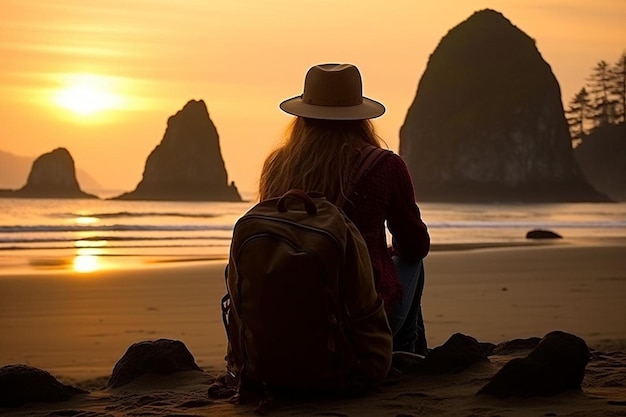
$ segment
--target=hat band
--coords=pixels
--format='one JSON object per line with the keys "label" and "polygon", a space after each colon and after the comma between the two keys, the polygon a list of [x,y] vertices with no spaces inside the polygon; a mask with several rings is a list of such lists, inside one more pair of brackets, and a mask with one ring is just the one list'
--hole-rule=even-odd
{"label": "hat band", "polygon": [[319,106],[342,107],[346,107],[359,105],[363,103],[363,97],[355,97],[351,98],[345,97],[329,97],[323,98],[317,97],[313,97],[305,92],[302,96],[302,101],[307,104],[312,105]]}

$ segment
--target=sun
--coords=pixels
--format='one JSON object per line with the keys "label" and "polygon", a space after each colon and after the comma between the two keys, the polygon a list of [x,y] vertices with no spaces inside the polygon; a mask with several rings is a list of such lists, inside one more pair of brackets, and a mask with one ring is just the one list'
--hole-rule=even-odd
{"label": "sun", "polygon": [[56,105],[77,115],[82,116],[93,116],[106,111],[118,109],[124,107],[123,98],[115,92],[116,87],[114,78],[92,74],[67,74],[64,78],[63,83],[60,89],[56,91],[53,100]]}

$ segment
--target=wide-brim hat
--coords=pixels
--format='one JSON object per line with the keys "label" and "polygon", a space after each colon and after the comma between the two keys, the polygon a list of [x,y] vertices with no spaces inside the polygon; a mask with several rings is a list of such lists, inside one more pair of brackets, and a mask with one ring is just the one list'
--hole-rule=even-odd
{"label": "wide-brim hat", "polygon": [[280,103],[280,108],[287,113],[294,115],[308,118],[334,120],[359,120],[375,118],[381,116],[385,111],[384,105],[372,99],[362,96],[362,81],[360,73],[357,67],[351,64],[321,64],[311,67],[308,71],[305,78],[303,94],[286,100]]}

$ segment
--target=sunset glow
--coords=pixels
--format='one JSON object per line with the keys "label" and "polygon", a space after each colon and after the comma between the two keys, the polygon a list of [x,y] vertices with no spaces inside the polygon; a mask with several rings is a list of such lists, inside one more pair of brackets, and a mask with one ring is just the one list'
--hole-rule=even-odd
{"label": "sunset glow", "polygon": [[507,1],[451,0],[443,2],[404,0],[385,2],[355,0],[307,2],[276,0],[270,2],[181,0],[177,2],[134,0],[24,0],[4,2],[0,19],[0,106],[3,110],[3,134],[0,138],[0,151],[33,158],[61,146],[68,148],[78,168],[86,170],[104,189],[131,191],[141,178],[147,156],[162,139],[168,120],[190,100],[204,100],[220,137],[220,147],[229,177],[243,191],[254,192],[264,156],[278,143],[290,118],[277,108],[281,100],[300,94],[304,75],[309,66],[324,62],[348,62],[357,65],[363,74],[365,95],[381,101],[387,108],[386,114],[374,122],[378,132],[390,149],[398,151],[399,133],[430,56],[446,33],[481,9],[495,9],[535,40],[538,50],[551,68],[560,85],[564,104],[584,86],[593,66],[602,59],[614,64],[626,47],[626,3],[622,0],[598,0],[592,3],[580,0],[513,0]]}
{"label": "sunset glow", "polygon": [[54,103],[60,107],[82,116],[91,116],[109,110],[119,109],[123,107],[123,98],[115,93],[114,86],[111,80],[101,76],[89,74],[72,74],[65,77],[67,82],[58,90],[54,96]]}

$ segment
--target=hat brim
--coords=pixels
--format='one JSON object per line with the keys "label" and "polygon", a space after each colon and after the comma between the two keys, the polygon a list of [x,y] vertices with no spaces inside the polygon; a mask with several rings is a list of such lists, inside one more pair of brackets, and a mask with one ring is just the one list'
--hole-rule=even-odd
{"label": "hat brim", "polygon": [[280,103],[280,108],[285,112],[297,116],[316,119],[335,120],[359,120],[370,119],[378,117],[385,113],[385,109],[384,105],[374,100],[364,97],[361,104],[353,106],[323,106],[307,104],[302,101],[302,96],[295,96]]}

